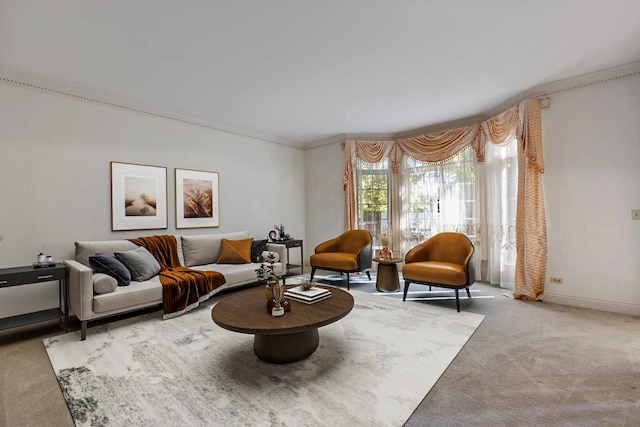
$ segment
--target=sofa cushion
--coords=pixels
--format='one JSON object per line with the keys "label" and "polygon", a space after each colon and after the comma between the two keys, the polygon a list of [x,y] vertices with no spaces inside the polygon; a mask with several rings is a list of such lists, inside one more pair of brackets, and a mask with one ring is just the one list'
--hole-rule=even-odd
{"label": "sofa cushion", "polygon": [[115,292],[93,296],[93,311],[99,316],[112,314],[162,303],[163,290],[158,274],[149,280],[142,282],[133,282],[129,287],[118,287]]}
{"label": "sofa cushion", "polygon": [[102,273],[96,273],[92,275],[94,294],[104,294],[113,292],[117,289],[118,283],[116,279],[106,274]]}
{"label": "sofa cushion", "polygon": [[131,273],[123,263],[116,259],[114,255],[99,253],[89,257],[89,263],[94,272],[106,274],[114,278],[119,286],[129,286],[131,279]]}
{"label": "sofa cushion", "polygon": [[116,251],[125,251],[137,248],[138,246],[127,240],[114,240],[112,241],[79,241],[75,242],[75,259],[79,262],[87,267],[91,268],[89,257],[99,253],[106,253],[110,254]]}
{"label": "sofa cushion", "polygon": [[181,238],[184,261],[184,266],[189,267],[216,263],[219,256],[221,243],[222,238],[234,240],[245,239],[249,237],[248,231],[241,231],[237,232],[216,234],[182,235]]}
{"label": "sofa cushion", "polygon": [[161,269],[160,265],[150,252],[145,247],[140,247],[129,251],[118,251],[114,252],[115,257],[123,263],[131,273],[132,279],[139,282],[147,280],[159,273]]}
{"label": "sofa cushion", "polygon": [[245,264],[251,262],[251,248],[253,240],[251,237],[247,239],[237,240],[222,239],[221,243],[220,254],[216,262],[219,264]]}

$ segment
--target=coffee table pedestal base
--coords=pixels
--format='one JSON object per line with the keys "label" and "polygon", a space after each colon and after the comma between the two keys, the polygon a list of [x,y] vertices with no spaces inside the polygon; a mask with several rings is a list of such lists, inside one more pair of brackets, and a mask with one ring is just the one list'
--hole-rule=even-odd
{"label": "coffee table pedestal base", "polygon": [[306,358],[312,354],[318,346],[319,342],[319,335],[317,327],[303,332],[286,334],[272,335],[255,335],[254,342],[254,351],[258,358],[266,362],[280,364],[295,362]]}

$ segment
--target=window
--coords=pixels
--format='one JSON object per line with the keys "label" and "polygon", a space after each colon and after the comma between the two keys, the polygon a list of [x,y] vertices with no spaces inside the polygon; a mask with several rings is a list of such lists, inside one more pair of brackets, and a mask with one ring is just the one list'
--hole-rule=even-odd
{"label": "window", "polygon": [[515,222],[517,199],[517,145],[515,141],[501,146],[487,144],[484,165],[477,165],[474,149],[469,147],[447,161],[440,163],[427,163],[403,156],[399,175],[392,175],[389,160],[385,159],[377,164],[371,164],[358,159],[356,166],[358,227],[370,231],[374,240],[374,248],[378,249],[377,238],[379,233],[386,234],[392,230],[393,242],[391,249],[402,258],[409,249],[437,233],[451,231],[464,233],[470,238],[476,249],[475,264],[479,279],[513,288],[515,269]]}
{"label": "window", "polygon": [[407,225],[401,228],[409,231],[408,235],[403,236],[403,240],[418,242],[434,234],[445,231],[453,231],[462,232],[471,237],[475,236],[478,219],[476,196],[476,189],[477,167],[473,151],[469,147],[448,161],[441,164],[427,163],[405,157],[402,172],[404,185],[408,198],[408,202],[403,204],[402,208]]}
{"label": "window", "polygon": [[357,201],[358,227],[369,231],[375,241],[379,233],[385,234],[389,231],[390,211],[390,179],[389,162],[387,158],[379,163],[371,164],[358,159],[356,180],[357,184]]}

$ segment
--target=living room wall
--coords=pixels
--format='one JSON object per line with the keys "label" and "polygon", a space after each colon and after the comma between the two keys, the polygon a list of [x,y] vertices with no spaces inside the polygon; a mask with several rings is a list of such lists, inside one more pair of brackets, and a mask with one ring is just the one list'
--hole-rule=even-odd
{"label": "living room wall", "polygon": [[[552,94],[550,109],[543,111],[543,128],[546,170],[544,178],[548,233],[548,263],[545,301],[604,310],[640,315],[640,221],[631,221],[631,209],[640,209],[640,145],[638,136],[640,132],[640,77],[638,75]],[[307,183],[327,183],[319,186],[307,185],[306,203],[308,248],[344,231],[344,197],[342,191],[343,154],[339,143],[308,149],[305,153]],[[548,283],[551,276],[563,278],[563,285]]]}
{"label": "living room wall", "polygon": [[552,95],[550,109],[543,112],[543,133],[545,148],[546,171],[544,179],[548,224],[549,250],[547,277],[561,277],[564,284],[554,284],[547,282],[546,301],[640,315],[640,221],[631,221],[631,209],[640,209],[640,138],[640,75],[630,76]]}
{"label": "living room wall", "polygon": [[[0,233],[4,238],[0,245],[0,267],[28,265],[36,260],[36,255],[42,248],[57,261],[73,257],[75,240],[121,239],[154,234],[196,234],[248,230],[256,238],[264,238],[275,224],[283,224],[291,235],[305,239],[304,158],[302,149],[237,134],[85,101],[6,83],[0,83],[0,215]],[[110,161],[163,166],[167,168],[167,195],[168,229],[111,232]],[[174,168],[219,172],[220,228],[175,229]],[[0,317],[57,306],[57,284],[49,283],[0,290]]]}

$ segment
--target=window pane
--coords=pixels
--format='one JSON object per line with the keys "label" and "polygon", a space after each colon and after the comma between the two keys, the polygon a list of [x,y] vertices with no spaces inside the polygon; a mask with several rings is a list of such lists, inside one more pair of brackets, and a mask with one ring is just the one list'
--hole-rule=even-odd
{"label": "window pane", "polygon": [[439,164],[428,163],[406,158],[404,174],[408,174],[408,216],[410,231],[409,239],[413,241],[421,241],[437,233],[444,231],[458,231],[473,236],[477,222],[475,194],[476,190],[476,167],[474,154],[472,150],[466,149],[445,163]]}
{"label": "window pane", "polygon": [[389,181],[389,163],[387,158],[379,163],[373,165],[358,159],[357,168],[357,197],[358,227],[370,231],[375,241],[379,233],[388,234],[389,226]]}

